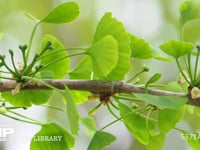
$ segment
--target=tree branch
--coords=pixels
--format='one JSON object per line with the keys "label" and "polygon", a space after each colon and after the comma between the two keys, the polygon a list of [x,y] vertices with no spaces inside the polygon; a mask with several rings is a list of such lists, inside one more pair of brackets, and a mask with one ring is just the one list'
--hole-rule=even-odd
{"label": "tree branch", "polygon": [[[45,79],[47,80],[43,80],[43,82],[47,83],[59,89],[64,89],[64,85],[67,85],[69,89],[74,90],[88,91],[92,93],[102,93],[106,92],[121,93],[145,93],[145,89],[141,87],[123,82],[121,81],[112,81],[114,82],[95,80],[66,80],[68,79],[60,80],[53,80]],[[179,93],[166,91],[154,89],[149,89],[147,90],[149,94],[161,96],[172,96],[183,97],[187,97],[187,94],[183,93]],[[17,83],[18,82],[12,81],[2,81],[4,82],[0,82],[0,92],[9,91],[13,90],[16,87]],[[29,83],[22,84],[21,90],[40,89],[47,89],[49,88],[43,85],[35,82],[27,82]]]}
{"label": "tree branch", "polygon": [[[189,89],[188,91],[190,92],[186,93],[179,93],[161,90],[155,89],[148,89],[146,90],[142,87],[135,85],[123,82],[124,81],[110,81],[90,80],[66,80],[68,79],[58,80],[44,79],[42,81],[51,85],[59,89],[64,89],[66,84],[70,90],[88,91],[95,94],[106,93],[143,93],[147,92],[150,94],[160,96],[168,96],[183,97],[188,98],[188,104],[196,106],[200,106],[200,98],[196,99],[191,99],[191,94]],[[14,81],[4,81],[0,82],[0,92],[10,91],[14,89],[17,85],[18,83]],[[49,88],[41,84],[34,82],[29,82],[21,85],[21,90],[41,89],[49,89]]]}

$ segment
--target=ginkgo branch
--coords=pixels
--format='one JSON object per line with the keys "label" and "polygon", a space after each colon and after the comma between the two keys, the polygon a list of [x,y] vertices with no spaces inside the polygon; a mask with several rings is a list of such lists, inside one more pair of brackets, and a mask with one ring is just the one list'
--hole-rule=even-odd
{"label": "ginkgo branch", "polygon": [[[146,92],[145,88],[135,85],[123,82],[124,81],[112,81],[90,80],[66,80],[68,79],[58,80],[44,79],[43,82],[51,85],[59,89],[64,89],[65,87],[63,86],[67,85],[70,90],[77,90],[84,91],[88,91],[92,93],[102,93],[106,92],[119,93],[144,93]],[[184,97],[188,97],[188,94],[184,93],[180,93],[167,91],[155,89],[147,89],[148,94],[150,94],[160,96],[169,96]],[[42,89],[49,89],[46,86],[36,82],[29,82],[21,85],[21,90]],[[16,87],[17,83],[18,82],[12,81],[3,81],[1,82],[0,83],[0,92],[9,91],[13,90]]]}

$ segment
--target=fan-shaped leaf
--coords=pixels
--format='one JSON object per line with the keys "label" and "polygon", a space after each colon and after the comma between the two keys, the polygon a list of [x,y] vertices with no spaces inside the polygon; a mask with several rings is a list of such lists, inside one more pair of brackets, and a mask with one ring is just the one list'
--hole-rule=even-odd
{"label": "fan-shaped leaf", "polygon": [[[63,78],[67,74],[69,66],[69,58],[67,58],[67,53],[66,51],[60,51],[58,52],[52,53],[47,56],[49,57],[42,57],[41,62],[44,66],[59,59],[59,58],[64,57],[66,56],[66,58],[52,64],[48,67],[41,70],[43,71],[52,71],[53,73],[53,77],[58,79]],[[43,39],[42,42],[41,49],[45,49],[44,48],[49,41],[52,42],[52,47],[55,49],[47,51],[45,54],[47,54],[57,49],[61,49],[64,48],[64,47],[60,41],[54,37],[50,35],[46,35]]]}
{"label": "fan-shaped leaf", "polygon": [[200,17],[200,2],[196,1],[184,1],[180,6],[179,11],[180,9],[180,23],[182,26],[187,22],[192,20],[199,19]]}
{"label": "fan-shaped leaf", "polygon": [[188,42],[179,41],[173,40],[169,40],[171,41],[166,42],[160,46],[161,50],[165,52],[167,54],[174,57],[175,58],[177,58],[185,55],[191,52],[193,48],[193,44]]}
{"label": "fan-shaped leaf", "polygon": [[101,131],[97,131],[94,135],[87,149],[88,150],[103,150],[104,148],[105,147],[111,143],[116,139],[116,137],[109,133]]}
{"label": "fan-shaped leaf", "polygon": [[118,60],[118,46],[117,42],[112,36],[108,35],[106,36],[100,40],[94,43],[91,48],[88,49],[87,53],[91,56],[92,64],[95,76],[101,79],[107,76],[116,65]]}
{"label": "fan-shaped leaf", "polygon": [[147,150],[161,150],[163,146],[165,139],[165,134],[161,133],[161,134],[153,136],[150,137],[150,140],[147,146]]}
{"label": "fan-shaped leaf", "polygon": [[[133,110],[127,106],[121,103],[119,106],[120,114],[120,116],[125,118],[123,120],[123,121],[125,125],[130,132],[137,140],[146,145],[147,143],[148,145],[149,137],[149,130],[154,128],[154,126],[153,122],[149,120],[143,116],[136,112],[133,112]],[[147,124],[147,119],[148,121],[148,127]],[[128,117],[124,117],[124,116],[128,115],[126,116]]]}
{"label": "fan-shaped leaf", "polygon": [[194,42],[198,40],[199,40],[200,36],[199,37],[200,33],[199,31],[200,29],[200,2],[196,1],[184,1],[181,5],[179,11],[180,9],[180,23],[182,27],[182,39],[186,41],[189,41]]}
{"label": "fan-shaped leaf", "polygon": [[175,125],[179,122],[182,117],[184,113],[184,109],[185,111],[184,107],[182,107],[178,109],[168,109],[158,110],[158,125],[160,132],[165,133],[169,132],[169,130],[172,130],[170,129],[175,128]]}
{"label": "fan-shaped leaf", "polygon": [[106,13],[102,18],[99,23],[97,27],[93,42],[94,43],[95,43],[103,38],[108,35],[110,35],[114,37],[114,38],[118,43],[118,60],[117,64],[107,76],[106,79],[109,80],[120,80],[124,78],[125,74],[129,71],[131,66],[130,61],[130,56],[131,52],[130,45],[130,37],[128,33],[126,31],[122,23],[112,17],[111,13]]}
{"label": "fan-shaped leaf", "polygon": [[95,134],[96,130],[96,125],[94,119],[91,117],[84,117],[86,118],[81,118],[80,120],[83,126],[84,126],[89,137],[91,137]]}
{"label": "fan-shaped leaf", "polygon": [[77,3],[73,2],[67,2],[69,3],[64,3],[58,6],[51,11],[47,16],[43,18],[40,22],[51,23],[59,24],[62,23],[67,23],[72,21],[77,18],[77,17],[79,14],[79,5],[78,7]]}
{"label": "fan-shaped leaf", "polygon": [[148,59],[153,57],[152,51],[150,46],[149,43],[148,43],[144,40],[133,35],[131,35],[131,45],[132,55],[130,56],[142,59]]}
{"label": "fan-shaped leaf", "polygon": [[39,105],[44,103],[47,102],[47,101],[50,96],[52,92],[53,91],[47,90],[25,90],[21,91],[16,95],[14,97],[10,91],[8,92],[2,92],[2,97],[7,101],[13,105],[15,106],[28,107],[32,105],[33,104]]}
{"label": "fan-shaped leaf", "polygon": [[151,78],[150,76],[150,79],[146,82],[145,87],[146,87],[150,84],[154,83],[160,79],[162,75],[159,73],[154,74]]}
{"label": "fan-shaped leaf", "polygon": [[80,63],[69,73],[70,77],[70,79],[90,79],[91,77],[92,69],[91,58],[90,60],[89,56],[85,56],[85,57],[81,59]]}

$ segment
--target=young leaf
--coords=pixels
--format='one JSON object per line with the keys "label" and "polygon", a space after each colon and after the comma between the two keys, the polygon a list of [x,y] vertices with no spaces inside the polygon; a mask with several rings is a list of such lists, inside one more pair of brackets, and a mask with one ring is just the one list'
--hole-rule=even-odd
{"label": "young leaf", "polygon": [[163,146],[165,139],[165,134],[161,134],[163,133],[153,136],[150,136],[150,140],[147,146],[147,150],[161,150]]}
{"label": "young leaf", "polygon": [[185,111],[184,107],[182,107],[178,109],[166,109],[160,110],[159,108],[158,113],[158,127],[161,133],[166,133],[170,131],[171,129],[175,128],[176,124],[179,122],[182,117],[184,113],[184,109]]}
{"label": "young leaf", "polygon": [[87,149],[88,150],[103,150],[104,148],[105,147],[111,143],[116,140],[116,137],[109,133],[101,131],[97,131],[94,135]]}
{"label": "young leaf", "polygon": [[91,77],[92,70],[92,66],[91,59],[90,60],[89,56],[86,56],[82,59],[81,59],[80,63],[69,73],[70,77],[70,79],[90,79]]}
{"label": "young leaf", "polygon": [[192,20],[199,19],[200,17],[200,2],[196,1],[184,1],[181,5],[179,9],[180,11],[180,23],[182,27],[185,23],[186,23]]}
{"label": "young leaf", "polygon": [[40,22],[49,23],[59,24],[63,23],[67,23],[72,21],[77,18],[77,17],[79,14],[79,7],[77,3],[73,2],[66,2],[68,3],[64,3],[58,6],[51,11],[47,16],[43,18]]}
{"label": "young leaf", "polygon": [[169,40],[171,41],[166,42],[160,46],[161,50],[165,52],[167,54],[175,58],[178,58],[187,54],[191,52],[193,48],[193,44],[188,42],[179,41],[173,40]]}
{"label": "young leaf", "polygon": [[[65,51],[62,51],[58,52],[52,53],[47,56],[49,57],[42,57],[41,60],[41,64],[45,65],[44,66],[62,57],[65,57],[66,55],[66,58],[59,61],[55,63],[50,65],[49,67],[42,69],[42,71],[52,71],[55,79],[60,79],[64,77],[65,77],[68,71],[69,65],[69,58],[67,56],[67,52]],[[46,45],[48,41],[52,42],[52,47],[55,49],[47,51],[45,54],[49,54],[48,53],[49,52],[53,51],[57,49],[61,49],[64,48],[64,47],[60,41],[54,37],[50,35],[45,35],[42,41],[41,48],[42,51]]]}
{"label": "young leaf", "polygon": [[[132,109],[125,105],[121,103],[119,106],[120,114],[121,117],[128,115],[126,118],[125,116],[123,120],[123,121],[125,125],[130,132],[137,140],[146,145],[149,141],[149,130],[154,128],[154,125],[152,121],[148,120],[148,127],[147,124],[147,118],[146,118],[138,113],[137,112],[133,112]],[[127,114],[131,114],[129,115]]]}
{"label": "young leaf", "polygon": [[43,125],[40,131],[33,137],[31,141],[30,150],[65,150],[69,150],[73,147],[74,143],[74,139],[73,136],[64,129],[56,124],[52,123],[51,124],[47,124]]}
{"label": "young leaf", "polygon": [[196,1],[184,1],[181,5],[179,11],[180,9],[180,22],[182,29],[182,39],[186,41],[189,41],[194,42],[198,40],[199,40],[200,36],[199,37],[200,33],[200,13],[199,9],[200,5],[200,2]]}
{"label": "young leaf", "polygon": [[133,35],[131,35],[131,48],[132,52],[131,56],[134,57],[141,59],[148,59],[153,57],[151,48],[149,44],[150,43],[148,43],[144,40]]}
{"label": "young leaf", "polygon": [[14,97],[10,91],[8,92],[2,92],[1,94],[3,98],[14,106],[26,107],[30,107],[33,103],[34,104],[38,105],[46,103],[52,93],[52,91],[48,90],[23,90],[21,91],[16,95]]}
{"label": "young leaf", "polygon": [[96,125],[94,119],[91,117],[84,117],[86,118],[81,118],[80,121],[83,126],[84,126],[89,137],[91,137],[95,134],[96,130]]}
{"label": "young leaf", "polygon": [[94,74],[94,75],[100,79],[102,79],[107,76],[116,65],[118,60],[118,46],[117,42],[112,36],[108,35],[106,36],[100,40],[94,43],[91,48],[88,49],[87,54],[89,54],[91,57]]}
{"label": "young leaf", "polygon": [[151,78],[150,76],[150,79],[146,82],[145,87],[146,87],[150,84],[154,83],[160,79],[162,75],[159,73],[154,74]]}
{"label": "young leaf", "polygon": [[67,103],[67,113],[70,125],[71,130],[73,134],[78,134],[79,126],[79,115],[77,109],[77,108],[73,99],[70,92],[67,87],[65,87],[65,91],[61,93],[64,97]]}
{"label": "young leaf", "polygon": [[74,99],[76,104],[81,104],[87,101],[88,100],[88,96],[92,95],[91,94],[90,92],[84,91],[80,91],[74,90],[69,92],[71,93],[71,94]]}
{"label": "young leaf", "polygon": [[176,109],[181,107],[182,106],[187,103],[187,99],[185,98],[178,97],[168,96],[158,96],[147,94],[135,94],[134,92],[134,95],[138,100],[143,101],[156,106],[162,109],[166,108],[171,109]]}
{"label": "young leaf", "polygon": [[100,21],[97,27],[93,42],[94,43],[95,43],[103,38],[108,35],[110,35],[114,37],[118,44],[118,60],[117,64],[107,76],[106,79],[109,80],[119,80],[123,79],[126,74],[130,69],[131,68],[130,59],[131,50],[130,47],[130,37],[128,33],[126,31],[122,23],[117,20],[114,18],[112,18],[112,14],[110,13],[105,13],[101,20]]}

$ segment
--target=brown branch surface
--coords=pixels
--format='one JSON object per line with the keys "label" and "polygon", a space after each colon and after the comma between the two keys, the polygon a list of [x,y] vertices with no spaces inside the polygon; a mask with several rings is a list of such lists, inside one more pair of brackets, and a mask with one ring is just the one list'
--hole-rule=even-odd
{"label": "brown branch surface", "polygon": [[[130,84],[120,81],[112,81],[114,82],[95,80],[66,80],[68,79],[60,80],[51,80],[45,79],[47,80],[43,80],[43,82],[47,83],[59,89],[64,89],[64,86],[67,85],[69,89],[74,90],[88,91],[92,93],[109,93],[107,92],[114,93],[144,93],[146,92],[144,88],[134,85]],[[149,89],[147,90],[149,94],[161,96],[172,96],[183,97],[187,97],[187,94],[183,93],[179,93],[166,91],[154,89]],[[18,84],[14,81],[2,81],[4,82],[0,82],[0,92],[9,91],[13,90],[16,86]],[[47,89],[49,88],[41,84],[34,82],[29,82],[22,85],[21,90],[41,89]]]}
{"label": "brown branch surface", "polygon": [[[123,81],[112,81],[91,80],[69,80],[65,79],[61,80],[57,80],[45,79],[46,80],[41,80],[44,82],[59,89],[64,89],[66,85],[70,90],[88,91],[94,94],[98,94],[113,93],[144,93],[148,92],[150,94],[160,96],[170,96],[183,97],[188,99],[188,100],[187,104],[196,106],[200,107],[200,98],[194,99],[191,98],[191,88],[193,87],[189,87],[188,92],[189,93],[179,93],[161,90],[155,89],[148,89],[146,90],[142,87],[135,85],[123,82]],[[42,84],[40,84],[36,82],[27,82],[29,83],[21,84],[21,90],[45,89],[49,89],[48,87]],[[18,83],[14,81],[4,81],[0,82],[0,92],[10,91],[14,89],[15,89]]]}

